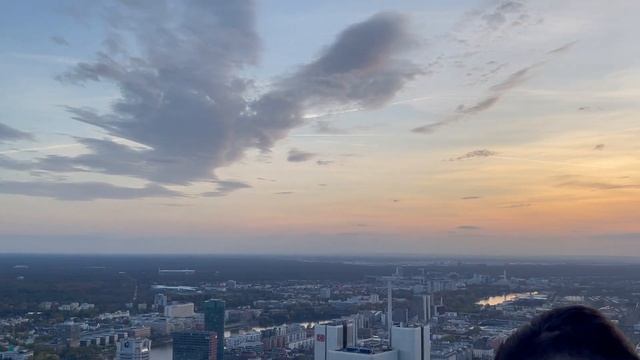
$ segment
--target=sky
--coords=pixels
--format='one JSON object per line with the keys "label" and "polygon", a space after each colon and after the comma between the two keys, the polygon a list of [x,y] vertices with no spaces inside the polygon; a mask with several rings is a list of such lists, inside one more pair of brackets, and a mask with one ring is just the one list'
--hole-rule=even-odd
{"label": "sky", "polygon": [[640,250],[640,46],[637,41],[639,1],[551,0],[318,1],[276,0],[252,1],[56,1],[36,3],[4,2],[0,17],[0,239],[1,252],[74,253],[153,253],[498,255],[639,256]]}

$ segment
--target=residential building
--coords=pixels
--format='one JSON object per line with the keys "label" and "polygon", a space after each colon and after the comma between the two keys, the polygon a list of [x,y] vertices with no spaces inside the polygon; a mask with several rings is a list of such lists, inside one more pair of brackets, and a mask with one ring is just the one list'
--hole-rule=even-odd
{"label": "residential building", "polygon": [[164,306],[164,316],[171,318],[178,317],[178,318],[193,317],[195,313],[194,312],[194,305],[191,301],[186,303],[175,303],[168,305]]}

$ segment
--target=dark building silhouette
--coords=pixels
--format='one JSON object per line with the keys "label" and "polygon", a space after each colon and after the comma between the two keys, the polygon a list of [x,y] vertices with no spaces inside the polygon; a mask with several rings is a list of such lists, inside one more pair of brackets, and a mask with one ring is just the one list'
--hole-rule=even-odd
{"label": "dark building silhouette", "polygon": [[216,333],[211,331],[197,331],[193,332],[178,332],[173,334],[173,360],[217,360],[217,344],[224,341],[218,341]]}
{"label": "dark building silhouette", "polygon": [[217,360],[223,360],[224,354],[224,340],[225,318],[225,303],[223,300],[215,299],[211,299],[204,302],[203,309],[205,320],[205,331],[213,331],[217,333],[220,339],[217,345]]}

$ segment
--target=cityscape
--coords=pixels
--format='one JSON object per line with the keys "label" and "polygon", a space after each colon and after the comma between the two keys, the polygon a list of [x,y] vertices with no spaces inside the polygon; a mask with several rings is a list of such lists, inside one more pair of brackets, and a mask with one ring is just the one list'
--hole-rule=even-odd
{"label": "cityscape", "polygon": [[0,328],[2,333],[0,358],[19,360],[30,359],[205,360],[295,359],[302,360],[429,359],[434,360],[493,359],[496,350],[507,337],[533,317],[552,308],[575,304],[584,304],[597,308],[617,325],[634,344],[640,343],[640,262],[620,264],[591,260],[553,261],[541,259],[354,258],[228,257],[80,256],[5,256],[0,257],[3,284]]}
{"label": "cityscape", "polygon": [[640,360],[640,0],[5,0],[0,2],[0,360]]}

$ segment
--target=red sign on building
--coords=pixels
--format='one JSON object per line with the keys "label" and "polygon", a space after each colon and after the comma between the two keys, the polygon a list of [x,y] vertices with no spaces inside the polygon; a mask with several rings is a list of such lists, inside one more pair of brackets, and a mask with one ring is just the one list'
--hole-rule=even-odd
{"label": "red sign on building", "polygon": [[316,339],[316,341],[321,342],[325,342],[325,335],[323,334],[317,334]]}

